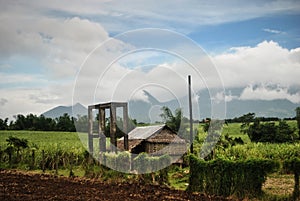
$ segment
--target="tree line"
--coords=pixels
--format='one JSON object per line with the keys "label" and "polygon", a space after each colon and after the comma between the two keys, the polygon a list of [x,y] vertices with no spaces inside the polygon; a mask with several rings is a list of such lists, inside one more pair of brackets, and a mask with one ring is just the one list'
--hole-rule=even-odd
{"label": "tree line", "polygon": [[[57,118],[50,118],[43,115],[38,116],[33,114],[29,114],[25,116],[21,114],[14,116],[15,120],[9,122],[8,118],[2,119],[0,117],[0,130],[22,130],[45,131],[61,131],[76,132],[74,131],[83,132],[88,132],[88,119],[87,115],[73,117],[66,113],[61,116]],[[185,130],[186,126],[182,126],[189,121],[186,117],[183,117],[182,109],[177,109],[173,115],[172,111],[167,107],[161,107],[162,114],[160,116],[165,124],[166,123],[169,127],[175,131],[179,131],[181,127],[180,131]],[[138,123],[136,119],[129,119],[128,124],[128,131],[132,130],[136,126],[144,126],[148,124],[142,122]],[[124,134],[122,133],[123,121],[121,117],[117,117],[116,124],[117,122],[117,136],[121,137]],[[109,135],[110,131],[110,119],[106,117],[105,124],[105,134]],[[93,122],[93,130],[97,131],[99,116],[98,118],[98,113]]]}
{"label": "tree line", "polygon": [[[298,132],[296,132],[296,128],[292,127],[284,120],[279,119],[274,121],[275,120],[271,121],[264,122],[262,118],[258,117],[255,117],[255,113],[250,113],[246,114],[239,118],[240,120],[241,118],[242,125],[241,123],[240,129],[242,133],[247,134],[252,142],[266,142],[275,143],[292,142],[300,139],[300,107],[297,107],[295,111],[296,111],[296,115],[294,119],[297,121]],[[277,123],[274,122],[279,122]]]}
{"label": "tree line", "polygon": [[38,116],[33,114],[29,114],[25,116],[21,114],[16,115],[15,117],[15,121],[12,121],[8,122],[8,118],[5,118],[4,120],[0,118],[0,130],[24,130],[45,131],[67,131],[72,132],[76,131],[75,124],[76,118],[72,117],[66,113],[65,114],[59,117],[54,119],[47,117],[43,115]]}

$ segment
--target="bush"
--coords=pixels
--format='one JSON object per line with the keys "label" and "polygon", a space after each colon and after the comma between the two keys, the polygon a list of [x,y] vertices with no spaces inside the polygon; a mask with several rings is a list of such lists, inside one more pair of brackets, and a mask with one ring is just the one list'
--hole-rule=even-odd
{"label": "bush", "polygon": [[259,119],[260,118],[254,118],[254,123],[242,124],[241,129],[242,132],[247,134],[252,142],[266,142],[277,143],[292,142],[296,140],[297,140],[298,136],[295,132],[295,128],[290,127],[286,122],[287,121],[279,121],[279,124],[277,125],[273,122],[261,123]]}
{"label": "bush", "polygon": [[149,156],[145,153],[140,153],[133,161],[133,167],[137,172],[142,174],[147,173],[155,172],[164,168],[171,164],[171,160],[170,156],[166,155],[161,156],[157,157]]}
{"label": "bush", "polygon": [[121,152],[117,154],[113,153],[105,153],[105,165],[114,170],[116,170],[122,172],[129,172],[130,170],[130,153],[128,152]]}
{"label": "bush", "polygon": [[262,185],[266,179],[266,175],[278,169],[279,167],[279,163],[269,160],[264,160],[254,159],[242,161],[233,161],[221,159],[218,159],[210,161],[206,161],[197,159],[194,155],[190,155],[190,177],[188,191],[196,192],[201,192],[205,193],[209,195],[229,196],[234,195],[240,198],[247,196],[257,196],[262,194]]}
{"label": "bush", "polygon": [[294,180],[295,184],[293,194],[293,199],[296,200],[298,198],[300,198],[299,176],[300,174],[300,159],[298,158],[294,158],[289,160],[284,161],[284,165],[283,166],[286,170],[294,173]]}

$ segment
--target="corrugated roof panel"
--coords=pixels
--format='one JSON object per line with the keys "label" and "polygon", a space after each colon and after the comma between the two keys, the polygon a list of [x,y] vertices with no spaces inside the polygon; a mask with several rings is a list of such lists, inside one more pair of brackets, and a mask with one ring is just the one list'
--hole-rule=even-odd
{"label": "corrugated roof panel", "polygon": [[128,139],[146,139],[148,138],[162,129],[165,125],[156,125],[154,126],[149,126],[141,127],[137,127],[130,132],[128,134]]}

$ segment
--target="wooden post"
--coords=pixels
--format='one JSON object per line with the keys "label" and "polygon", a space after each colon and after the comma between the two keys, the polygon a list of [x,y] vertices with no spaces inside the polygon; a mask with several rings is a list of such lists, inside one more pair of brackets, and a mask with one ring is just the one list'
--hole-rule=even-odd
{"label": "wooden post", "polygon": [[110,145],[112,153],[113,152],[117,152],[117,148],[116,131],[116,108],[114,104],[111,104],[110,113],[110,141],[111,145]]}
{"label": "wooden post", "polygon": [[33,170],[35,165],[35,151],[36,150],[32,149],[32,153],[31,158],[32,156],[31,161],[30,169]]}
{"label": "wooden post", "polygon": [[128,109],[127,102],[125,106],[123,106],[123,124],[124,140],[124,150],[127,151],[129,150],[128,139]]}
{"label": "wooden post", "polygon": [[73,167],[73,163],[74,157],[72,152],[70,156],[70,162],[69,160],[70,166],[69,178],[70,177],[74,177]]}
{"label": "wooden post", "polygon": [[193,153],[193,122],[192,107],[191,91],[191,77],[192,76],[188,75],[188,87],[189,103],[189,111],[190,115],[189,113],[190,119],[190,152]]}
{"label": "wooden post", "polygon": [[88,109],[88,140],[89,152],[92,156],[93,154],[93,116],[92,111],[93,107],[91,106],[89,106]]}
{"label": "wooden post", "polygon": [[99,138],[100,138],[99,140],[100,152],[106,152],[106,145],[105,128],[105,109],[103,108],[99,108]]}
{"label": "wooden post", "polygon": [[59,154],[57,153],[56,152],[55,159],[55,174],[57,177],[58,173],[59,159]]}
{"label": "wooden post", "polygon": [[45,173],[45,152],[46,151],[42,150],[42,172]]}

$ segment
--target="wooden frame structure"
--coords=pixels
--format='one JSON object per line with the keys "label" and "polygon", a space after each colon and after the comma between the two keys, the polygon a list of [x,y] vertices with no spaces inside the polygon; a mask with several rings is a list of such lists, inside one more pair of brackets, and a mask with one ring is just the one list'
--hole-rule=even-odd
{"label": "wooden frame structure", "polygon": [[[93,139],[95,138],[99,138],[99,147],[100,153],[102,152],[106,152],[106,146],[105,123],[105,110],[108,109],[110,110],[110,150],[113,152],[117,152],[117,141],[116,137],[117,125],[116,119],[117,121],[117,116],[116,112],[119,107],[123,108],[123,122],[124,142],[124,150],[128,150],[129,149],[128,144],[128,106],[127,102],[108,102],[110,103],[105,103],[93,105],[88,106],[88,145],[90,154],[93,154],[94,150],[93,143]],[[98,132],[94,135],[93,126],[93,110],[98,110],[99,119],[97,128]]]}

